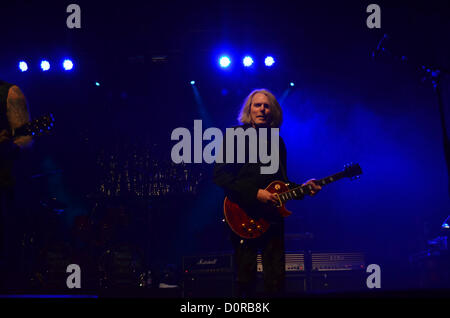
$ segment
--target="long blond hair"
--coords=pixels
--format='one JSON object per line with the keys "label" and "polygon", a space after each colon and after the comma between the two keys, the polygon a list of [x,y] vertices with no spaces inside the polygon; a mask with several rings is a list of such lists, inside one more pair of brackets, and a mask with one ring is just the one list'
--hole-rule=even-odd
{"label": "long blond hair", "polygon": [[269,105],[271,117],[270,127],[280,127],[282,123],[282,112],[281,107],[276,98],[271,92],[266,89],[255,89],[248,95],[243,104],[239,114],[238,121],[244,124],[251,124],[251,117],[250,112],[253,96],[258,93],[261,93],[267,96],[269,100]]}

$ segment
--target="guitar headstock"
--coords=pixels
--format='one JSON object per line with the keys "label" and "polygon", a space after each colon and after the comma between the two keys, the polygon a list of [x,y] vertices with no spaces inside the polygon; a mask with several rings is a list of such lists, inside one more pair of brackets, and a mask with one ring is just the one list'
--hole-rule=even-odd
{"label": "guitar headstock", "polygon": [[344,171],[344,176],[349,178],[352,180],[359,179],[360,175],[362,174],[362,170],[358,163],[355,164],[351,163],[345,165],[344,168],[343,173]]}
{"label": "guitar headstock", "polygon": [[53,115],[51,113],[40,117],[30,122],[15,130],[14,135],[17,136],[40,136],[49,133],[53,129],[55,120]]}

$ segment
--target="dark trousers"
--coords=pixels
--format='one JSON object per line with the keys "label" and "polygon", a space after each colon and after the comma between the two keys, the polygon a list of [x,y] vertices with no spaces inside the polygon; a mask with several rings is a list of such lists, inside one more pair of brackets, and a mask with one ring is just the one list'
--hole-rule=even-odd
{"label": "dark trousers", "polygon": [[14,206],[14,191],[10,187],[5,189],[0,189],[0,287],[5,288],[17,284],[21,280],[20,269],[21,266],[20,261],[20,234],[18,220]]}
{"label": "dark trousers", "polygon": [[284,223],[272,224],[268,231],[258,239],[244,240],[232,233],[232,241],[234,249],[236,272],[236,280],[237,286],[236,293],[238,297],[248,297],[256,296],[257,254],[259,249],[261,251],[263,270],[264,291],[266,296],[281,296],[284,290],[285,276],[285,262],[284,239]]}
{"label": "dark trousers", "polygon": [[0,260],[4,260],[6,256],[7,252],[7,241],[9,234],[10,219],[10,215],[13,209],[13,190],[8,188],[4,189],[0,188]]}

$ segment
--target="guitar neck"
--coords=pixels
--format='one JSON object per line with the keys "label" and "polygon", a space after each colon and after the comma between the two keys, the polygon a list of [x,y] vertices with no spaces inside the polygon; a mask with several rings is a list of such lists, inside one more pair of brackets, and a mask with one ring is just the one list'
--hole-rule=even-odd
{"label": "guitar neck", "polygon": [[[283,203],[289,200],[299,198],[297,197],[302,197],[311,193],[312,189],[312,185],[303,185],[291,189],[285,192],[279,193],[278,195],[282,203]],[[323,186],[327,185],[343,178],[346,176],[344,171],[342,171],[337,173],[321,179],[315,181],[318,185]]]}
{"label": "guitar neck", "polygon": [[[346,175],[344,171],[340,171],[342,172],[339,172],[330,176],[326,177],[316,181],[319,185],[324,186],[341,179],[345,177]],[[308,186],[310,187],[309,184]]]}
{"label": "guitar neck", "polygon": [[25,136],[38,136],[49,133],[49,131],[53,128],[54,122],[54,118],[52,114],[48,114],[40,117],[39,118],[27,123],[20,127],[14,130],[14,137]]}

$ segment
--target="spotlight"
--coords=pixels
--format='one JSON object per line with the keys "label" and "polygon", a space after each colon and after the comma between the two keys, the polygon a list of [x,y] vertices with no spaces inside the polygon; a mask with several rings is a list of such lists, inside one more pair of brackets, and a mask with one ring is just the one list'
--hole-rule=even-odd
{"label": "spotlight", "polygon": [[195,85],[195,81],[193,80],[191,81],[190,82],[191,85]]}
{"label": "spotlight", "polygon": [[98,88],[100,85],[100,83],[99,82],[95,82],[95,84]]}
{"label": "spotlight", "polygon": [[441,228],[446,230],[450,229],[449,222],[450,224],[450,214],[445,220],[441,226]]}
{"label": "spotlight", "polygon": [[227,68],[231,63],[231,61],[229,57],[227,56],[222,56],[221,58],[220,56],[219,63],[222,68]]}
{"label": "spotlight", "polygon": [[293,87],[295,86],[295,83],[294,82],[290,82],[290,86]]}
{"label": "spotlight", "polygon": [[65,59],[63,62],[63,66],[64,70],[68,71],[73,69],[73,62],[69,59]]}
{"label": "spotlight", "polygon": [[43,60],[40,65],[41,69],[44,71],[48,71],[50,68],[50,64],[47,60]]}
{"label": "spotlight", "polygon": [[266,66],[271,67],[275,62],[274,58],[272,56],[268,56],[266,57],[264,62]]}
{"label": "spotlight", "polygon": [[243,65],[246,67],[250,67],[253,63],[253,59],[249,56],[245,56],[243,60]]}
{"label": "spotlight", "polygon": [[19,64],[19,70],[20,68],[21,72],[24,72],[28,70],[28,66],[26,62],[24,61],[20,61]]}

